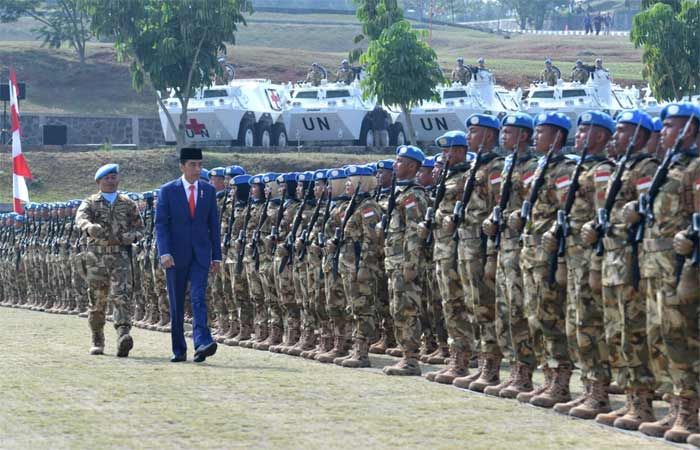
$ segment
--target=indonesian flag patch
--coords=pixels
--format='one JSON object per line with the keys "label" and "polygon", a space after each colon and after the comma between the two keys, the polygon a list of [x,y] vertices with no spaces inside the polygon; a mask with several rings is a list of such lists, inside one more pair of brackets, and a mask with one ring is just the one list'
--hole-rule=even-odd
{"label": "indonesian flag patch", "polygon": [[640,190],[645,190],[647,189],[651,186],[652,178],[649,176],[645,177],[643,177],[637,180],[637,189]]}
{"label": "indonesian flag patch", "polygon": [[406,209],[410,209],[416,207],[416,200],[414,196],[410,194],[404,202],[404,206]]}
{"label": "indonesian flag patch", "polygon": [[694,183],[694,189],[697,190],[695,191],[700,190],[700,179],[696,179]]}
{"label": "indonesian flag patch", "polygon": [[362,213],[363,218],[369,218],[375,215],[375,211],[370,208],[367,208],[363,210]]}
{"label": "indonesian flag patch", "polygon": [[492,174],[490,177],[490,183],[491,185],[495,184],[498,184],[502,182],[502,176],[499,174]]}
{"label": "indonesian flag patch", "polygon": [[530,171],[525,173],[522,180],[524,185],[528,185],[532,180],[534,175],[534,171]]}
{"label": "indonesian flag patch", "polygon": [[571,180],[569,176],[563,176],[558,178],[555,180],[555,184],[558,191],[565,188],[571,185]]}
{"label": "indonesian flag patch", "polygon": [[611,174],[609,171],[600,171],[602,172],[597,172],[595,176],[595,182],[598,183],[604,183],[608,182],[609,179]]}

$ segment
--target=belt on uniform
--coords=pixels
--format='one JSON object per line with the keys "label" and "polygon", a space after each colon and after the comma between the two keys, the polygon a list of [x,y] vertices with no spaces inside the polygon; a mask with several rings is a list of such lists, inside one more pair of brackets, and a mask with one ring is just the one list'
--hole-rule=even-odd
{"label": "belt on uniform", "polygon": [[481,226],[468,226],[466,227],[459,227],[459,236],[461,240],[474,239],[481,239]]}
{"label": "belt on uniform", "polygon": [[673,246],[673,238],[659,238],[657,239],[643,239],[643,248],[645,251],[654,252],[665,251],[672,250]]}
{"label": "belt on uniform", "polygon": [[128,251],[128,246],[112,245],[114,246],[96,246],[88,246],[87,251],[97,254],[110,254],[119,253],[123,251]]}
{"label": "belt on uniform", "polygon": [[524,247],[525,246],[532,247],[540,245],[542,237],[539,235],[523,235],[522,238]]}
{"label": "belt on uniform", "polygon": [[627,244],[627,239],[621,238],[616,238],[605,237],[603,240],[603,245],[606,251],[610,251],[619,249],[625,247]]}

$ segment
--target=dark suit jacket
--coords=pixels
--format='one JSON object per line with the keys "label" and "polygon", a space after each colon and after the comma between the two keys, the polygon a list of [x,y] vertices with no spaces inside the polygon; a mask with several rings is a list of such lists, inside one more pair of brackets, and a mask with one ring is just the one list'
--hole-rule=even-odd
{"label": "dark suit jacket", "polygon": [[190,217],[188,202],[181,178],[162,185],[157,202],[155,227],[158,251],[159,255],[171,254],[176,266],[187,267],[194,261],[203,267],[208,268],[212,260],[222,261],[221,251],[219,222],[215,188],[198,180],[198,196],[194,218]]}

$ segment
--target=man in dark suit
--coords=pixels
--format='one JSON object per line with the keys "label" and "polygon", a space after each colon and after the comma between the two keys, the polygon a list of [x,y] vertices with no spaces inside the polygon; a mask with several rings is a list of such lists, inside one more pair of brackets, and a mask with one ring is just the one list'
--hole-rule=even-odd
{"label": "man in dark suit", "polygon": [[157,245],[161,263],[166,270],[167,288],[169,298],[171,318],[172,362],[186,361],[187,347],[184,336],[184,310],[185,294],[189,283],[192,304],[193,320],[194,362],[202,362],[216,352],[217,345],[213,340],[207,324],[207,307],[205,298],[209,271],[216,272],[220,269],[221,253],[219,223],[215,189],[207,183],[200,181],[200,172],[202,168],[202,150],[195,148],[182,148],[180,152],[180,168],[182,177],[165,184],[161,187],[156,212],[156,231]]}

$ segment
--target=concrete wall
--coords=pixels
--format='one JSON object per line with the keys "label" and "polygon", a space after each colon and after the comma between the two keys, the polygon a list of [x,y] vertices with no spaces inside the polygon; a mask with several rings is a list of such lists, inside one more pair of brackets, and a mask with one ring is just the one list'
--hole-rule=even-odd
{"label": "concrete wall", "polygon": [[23,144],[34,147],[43,145],[43,125],[67,125],[67,145],[71,146],[108,144],[115,145],[130,145],[146,147],[164,145],[163,135],[158,117],[116,117],[83,117],[64,115],[41,114],[23,113],[21,119]]}

